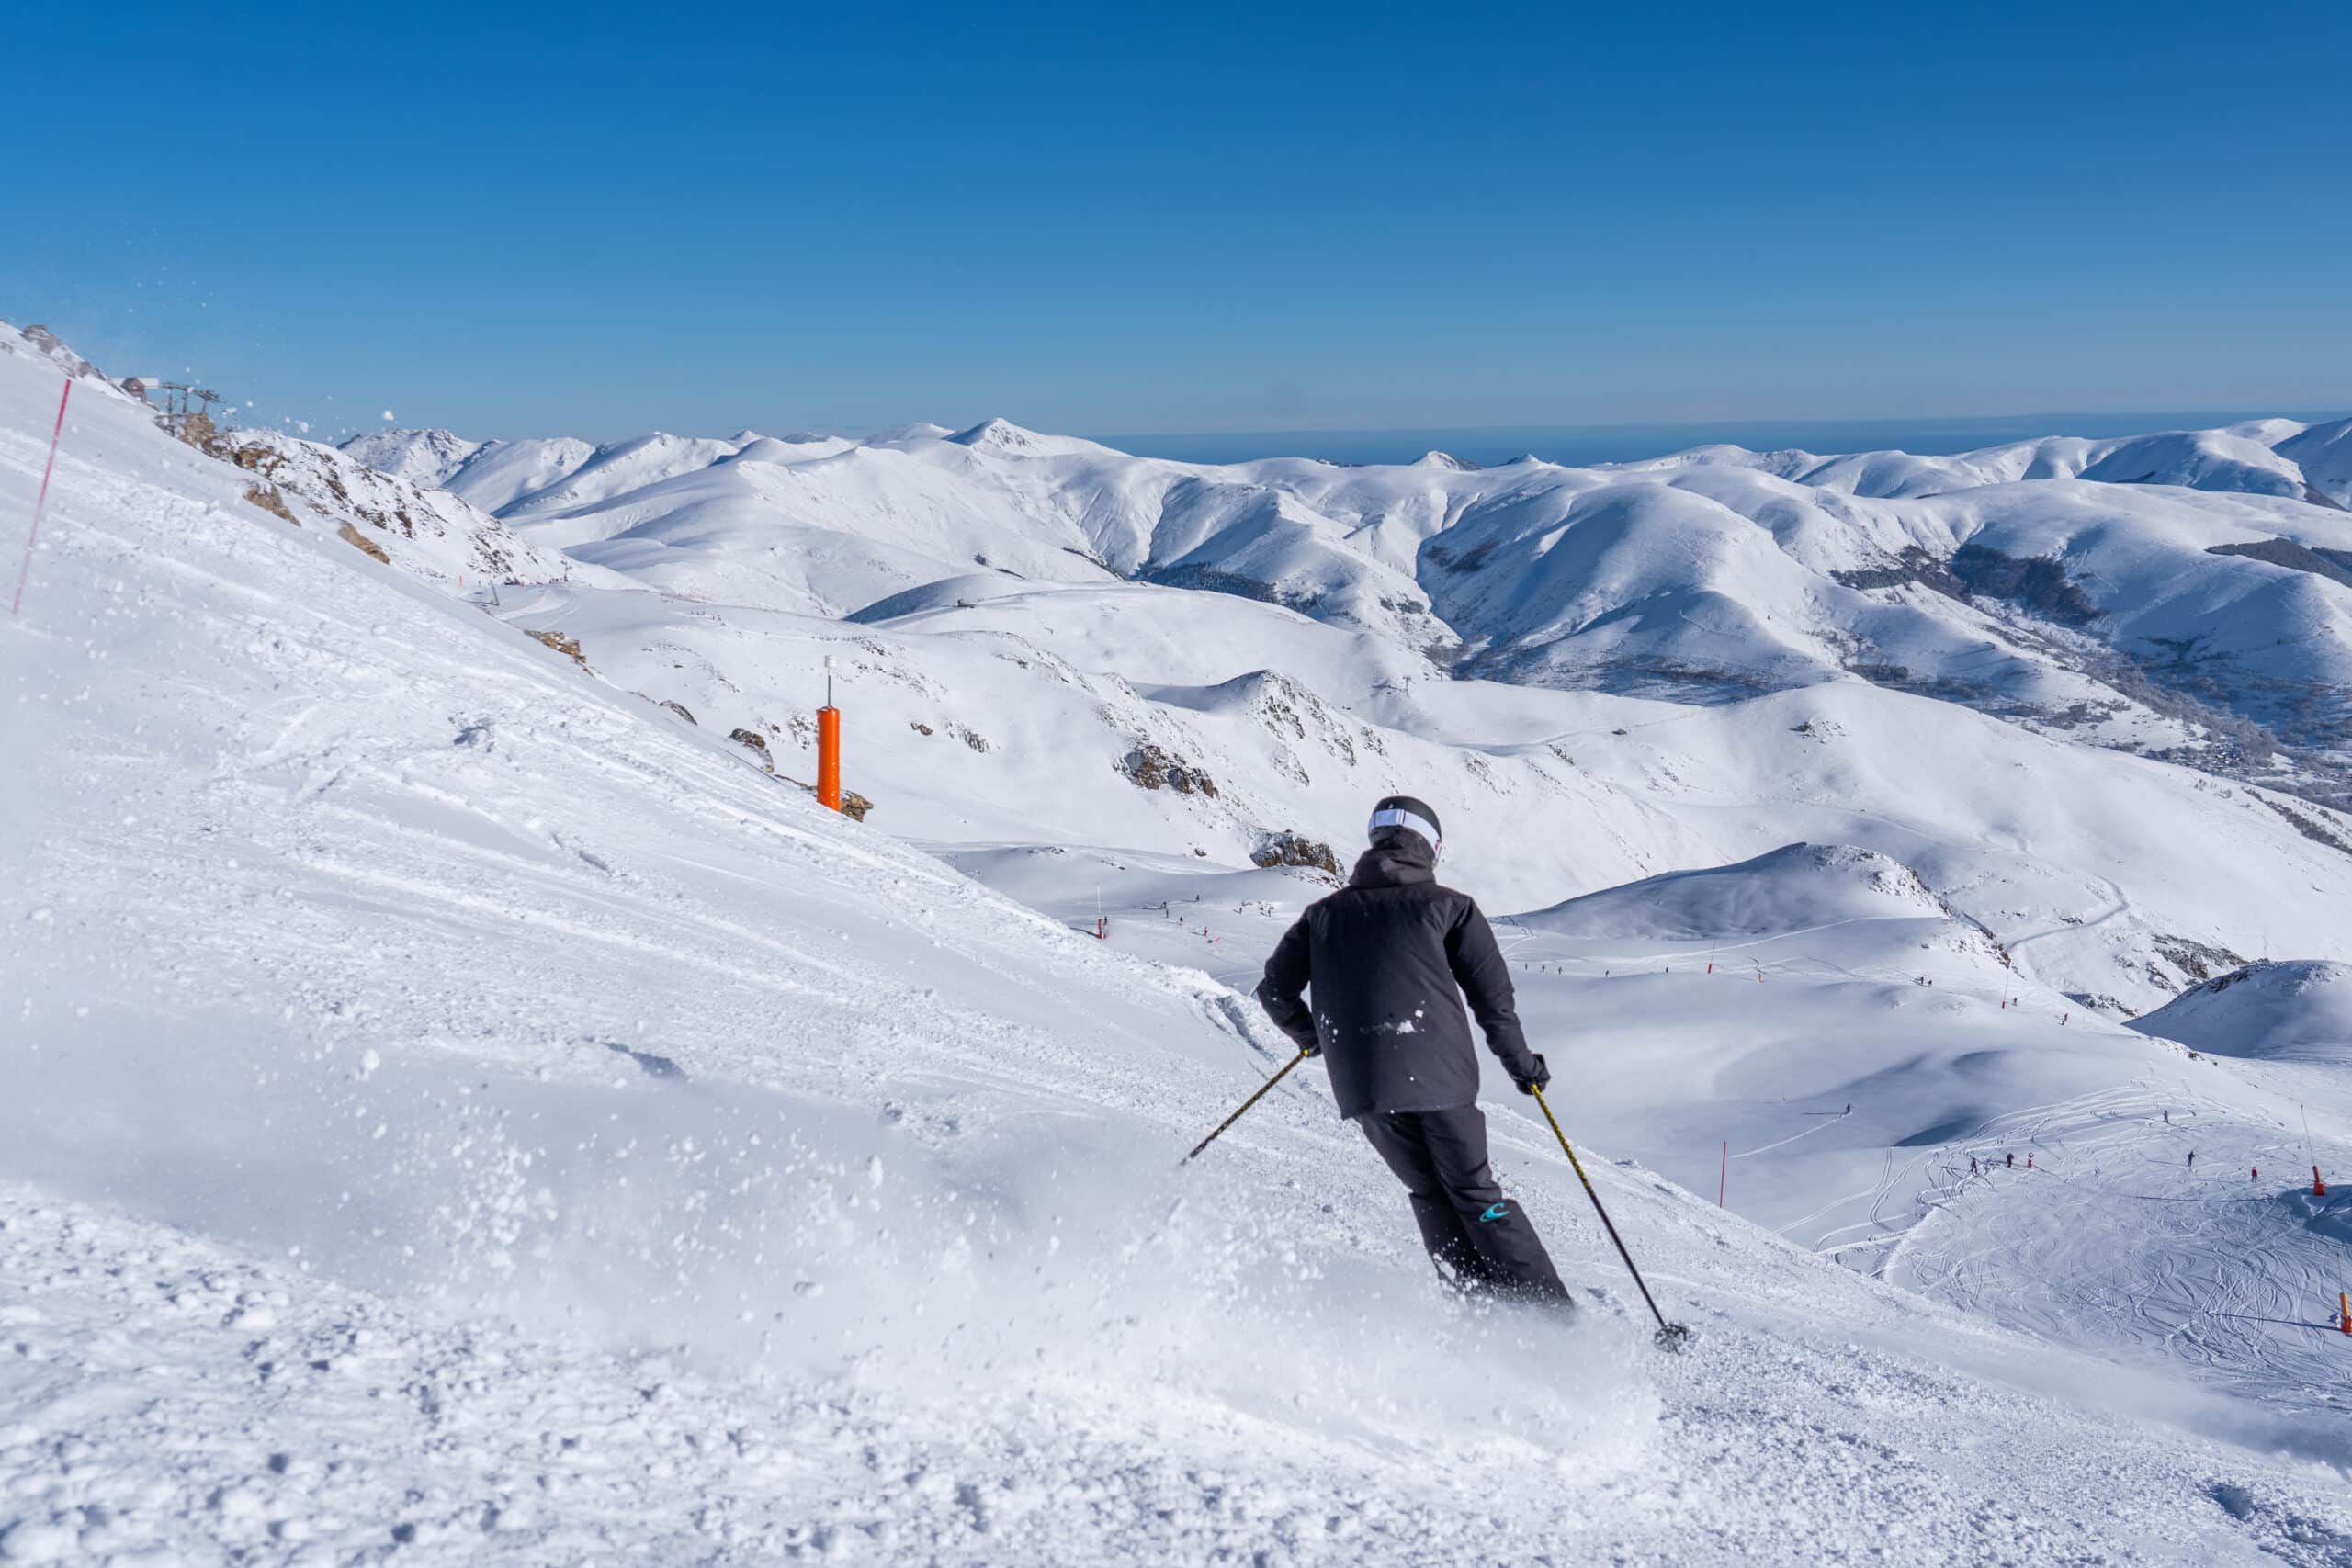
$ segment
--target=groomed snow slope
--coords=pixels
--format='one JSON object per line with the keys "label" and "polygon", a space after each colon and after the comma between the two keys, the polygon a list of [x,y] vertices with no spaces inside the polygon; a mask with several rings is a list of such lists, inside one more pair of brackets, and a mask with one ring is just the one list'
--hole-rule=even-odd
{"label": "groomed snow slope", "polygon": [[[19,1561],[178,1556],[437,1562],[767,1561],[799,1553],[942,1561],[1493,1562],[1498,1560],[2333,1561],[2352,1531],[2335,1478],[2342,1440],[2036,1345],[1826,1264],[1595,1150],[1596,1177],[1668,1303],[1703,1334],[1687,1361],[1657,1359],[1574,1186],[1519,1107],[1497,1108],[1497,1157],[1576,1280],[1602,1288],[1583,1327],[1452,1308],[1430,1287],[1392,1185],[1304,1074],[1190,1171],[1170,1160],[1265,1070],[1263,1029],[1215,982],[1080,939],[762,774],[734,748],[591,679],[567,660],[341,546],[244,507],[240,476],[172,444],[96,388],[76,400],[23,615],[0,630],[0,747],[23,762],[0,826],[2,1180],[0,1550]],[[55,378],[13,345],[0,356],[0,504],[20,514],[37,484]]]}
{"label": "groomed snow slope", "polygon": [[[2050,1342],[2085,1348],[2143,1379],[2189,1378],[2318,1431],[2339,1431],[2348,1412],[2333,1309],[2342,1280],[2346,1198],[2307,1196],[2310,1167],[2352,1168],[2352,1086],[2340,1063],[2226,1060],[2117,1027],[2007,964],[1980,930],[1943,909],[1897,862],[1849,847],[1797,844],[1743,864],[1662,876],[1498,923],[1523,1017],[1582,1125],[1600,1128],[1617,1150],[1799,1245]],[[1189,862],[1031,848],[959,854],[956,863],[1088,931],[1100,910],[1115,945],[1140,954],[1198,960],[1231,986],[1250,985],[1283,925],[1320,890],[1294,872],[1218,873]]]}
{"label": "groomed snow slope", "polygon": [[1519,917],[1518,923],[1532,930],[1575,936],[1696,941],[1776,935],[1904,918],[1940,923],[1951,915],[1905,866],[1883,854],[1847,846],[1796,843],[1737,864],[1668,874]]}

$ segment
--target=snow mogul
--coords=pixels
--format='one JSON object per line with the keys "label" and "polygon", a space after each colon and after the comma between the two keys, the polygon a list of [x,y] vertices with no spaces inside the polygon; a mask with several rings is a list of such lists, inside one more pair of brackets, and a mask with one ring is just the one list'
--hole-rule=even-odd
{"label": "snow mogul", "polygon": [[1544,1057],[1527,1046],[1508,969],[1487,921],[1470,897],[1438,884],[1434,872],[1443,844],[1436,811],[1419,799],[1396,795],[1378,801],[1369,819],[1369,843],[1343,888],[1308,907],[1275,946],[1255,994],[1272,1020],[1308,1055],[1324,1059],[1341,1116],[1353,1121],[1405,1187],[1425,1247],[1442,1278],[1466,1294],[1509,1297],[1570,1308],[1574,1305],[1528,1216],[1500,1190],[1490,1169],[1486,1122],[1476,1104],[1479,1071],[1469,1023],[1474,1013],[1488,1045],[1522,1094],[1532,1094],[1551,1082]]}

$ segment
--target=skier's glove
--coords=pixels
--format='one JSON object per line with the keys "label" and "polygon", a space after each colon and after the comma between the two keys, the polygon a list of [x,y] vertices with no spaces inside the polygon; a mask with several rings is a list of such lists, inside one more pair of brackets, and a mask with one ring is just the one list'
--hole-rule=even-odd
{"label": "skier's glove", "polygon": [[1523,1074],[1516,1073],[1512,1075],[1515,1085],[1522,1094],[1533,1095],[1539,1089],[1548,1088],[1552,1078],[1544,1056],[1540,1053],[1531,1053],[1532,1068]]}

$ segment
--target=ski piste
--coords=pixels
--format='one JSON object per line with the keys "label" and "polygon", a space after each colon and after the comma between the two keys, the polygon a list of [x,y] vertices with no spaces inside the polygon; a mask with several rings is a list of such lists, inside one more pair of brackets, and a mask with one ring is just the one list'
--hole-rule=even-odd
{"label": "ski piste", "polygon": [[[2116,896],[2068,871],[2086,778],[2127,837],[2169,820],[2184,849],[2272,866],[2282,909],[2336,874],[2262,791],[2198,791],[2183,769],[2006,731],[1864,683],[1719,714],[1558,692],[1604,824],[1655,863],[1496,866],[1547,891],[1495,904],[1531,1035],[1552,1055],[1563,1125],[1658,1300],[1703,1336],[1690,1356],[1654,1355],[1646,1315],[1464,1313],[1435,1295],[1393,1188],[1302,1070],[1177,1174],[1176,1158],[1282,1060],[1245,992],[1285,919],[1324,884],[1215,843],[1101,850],[1131,804],[1167,832],[1213,804],[1100,769],[1119,795],[1057,801],[1071,833],[1015,838],[1014,791],[967,795],[997,839],[956,838],[915,750],[863,825],[816,807],[780,716],[772,773],[727,732],[758,717],[654,687],[604,615],[741,631],[736,609],[533,582],[488,615],[408,563],[398,537],[379,563],[314,517],[298,527],[246,499],[256,475],[169,440],[127,398],[77,381],[19,620],[0,628],[0,747],[30,784],[0,819],[7,1043],[0,1061],[0,1401],[1,1543],[13,1559],[395,1554],[401,1562],[875,1559],[1488,1562],[1511,1559],[2324,1562],[2346,1537],[2340,1406],[2334,1193],[2307,1209],[2304,1144],[2333,1170],[2347,1113],[2324,1040],[2329,975],[2263,965],[2193,1010],[2224,1014],[2250,995],[2279,1021],[2192,1045],[2122,1029],[2052,985],[2179,906],[2169,871]],[[1772,805],[1793,854],[1755,842],[1765,808],[1702,800],[1717,853],[1669,813],[1741,754],[1782,769],[1838,721],[1860,754],[1846,789],[1875,812],[1911,749],[1953,777],[1901,829],[1990,819],[1973,777],[2038,759],[2030,833],[1917,857],[2011,872],[2012,967],[1907,882],[1838,801]],[[1532,1104],[1488,1080],[1498,1172],[1585,1292],[1623,1267]],[[0,360],[0,497],[30,508],[61,373],[20,333]],[[922,712],[956,769],[1005,761],[1019,735],[956,698],[983,753]],[[874,671],[843,681],[854,790],[860,739],[889,723]],[[886,636],[793,621],[761,657]],[[1448,851],[1469,869],[1503,833],[1448,813]],[[1967,1156],[2008,1149],[2037,1169],[1963,1185]],[[1235,607],[1178,603],[1215,618],[1167,658],[1204,660]],[[1691,930],[1693,907],[1736,909],[1742,931]]]}

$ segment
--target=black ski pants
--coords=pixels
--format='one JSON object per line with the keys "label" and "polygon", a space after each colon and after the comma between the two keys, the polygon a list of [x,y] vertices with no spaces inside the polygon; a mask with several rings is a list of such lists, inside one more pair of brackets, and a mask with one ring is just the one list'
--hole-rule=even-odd
{"label": "black ski pants", "polygon": [[1464,1291],[1487,1290],[1524,1297],[1567,1300],[1569,1296],[1532,1224],[1517,1203],[1505,1198],[1490,1171],[1485,1116],[1474,1104],[1431,1111],[1369,1112],[1357,1119],[1370,1143],[1407,1189],[1424,1245],[1442,1273]]}

